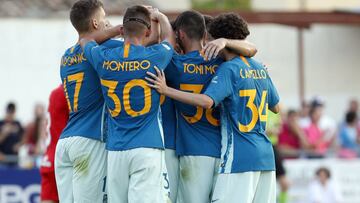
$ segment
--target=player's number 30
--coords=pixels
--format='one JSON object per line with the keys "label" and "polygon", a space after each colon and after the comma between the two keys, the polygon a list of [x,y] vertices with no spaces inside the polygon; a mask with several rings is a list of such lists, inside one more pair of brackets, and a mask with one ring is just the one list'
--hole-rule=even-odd
{"label": "player's number 30", "polygon": [[[126,84],[123,91],[123,100],[124,108],[127,114],[133,117],[143,115],[149,112],[151,108],[151,88],[147,86],[147,84],[144,80],[138,79],[133,79]],[[112,117],[115,117],[119,115],[122,109],[121,110],[121,105],[119,97],[115,94],[115,90],[118,84],[118,82],[117,81],[105,80],[101,79],[101,84],[106,87],[108,88],[107,96],[113,100],[114,104],[114,109],[109,109],[110,113]],[[131,108],[130,103],[130,90],[135,86],[143,88],[145,100],[144,102],[144,106],[140,111],[136,111]]]}

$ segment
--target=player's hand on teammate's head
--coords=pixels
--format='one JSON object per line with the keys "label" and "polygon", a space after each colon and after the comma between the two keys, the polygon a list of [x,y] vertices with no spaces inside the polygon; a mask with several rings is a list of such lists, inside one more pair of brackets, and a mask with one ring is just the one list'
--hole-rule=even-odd
{"label": "player's hand on teammate's head", "polygon": [[148,82],[147,84],[148,86],[153,88],[157,90],[160,94],[165,94],[165,91],[166,93],[168,87],[166,83],[166,80],[165,75],[163,70],[159,70],[155,65],[154,69],[155,68],[157,75],[154,74],[148,71],[147,74],[147,75],[151,77],[145,77],[145,78]]}
{"label": "player's hand on teammate's head", "polygon": [[152,8],[151,10],[150,8],[151,16],[151,20],[154,21],[158,22],[159,21],[159,17],[161,14],[161,13],[158,8]]}
{"label": "player's hand on teammate's head", "polygon": [[206,59],[209,60],[217,57],[220,51],[226,47],[226,43],[227,43],[226,39],[222,38],[218,38],[218,39],[208,42],[203,49],[205,56]]}
{"label": "player's hand on teammate's head", "polygon": [[147,8],[151,13],[152,9],[155,9],[150,5],[141,5],[146,8]]}

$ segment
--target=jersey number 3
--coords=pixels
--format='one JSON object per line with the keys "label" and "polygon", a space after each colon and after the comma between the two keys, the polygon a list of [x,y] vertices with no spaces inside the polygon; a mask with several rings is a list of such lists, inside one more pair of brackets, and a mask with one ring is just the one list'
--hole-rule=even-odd
{"label": "jersey number 3", "polygon": [[[203,89],[204,85],[200,84],[180,84],[180,89],[186,91],[195,93],[200,94],[202,89]],[[204,109],[200,107],[196,107],[196,112],[194,116],[187,116],[183,114],[181,115],[190,123],[195,123],[199,121],[202,117],[204,113]],[[206,109],[205,116],[208,122],[214,126],[219,126],[220,123],[218,119],[214,118],[212,114],[213,113],[213,109]]]}
{"label": "jersey number 3", "polygon": [[[134,79],[130,81],[124,86],[123,93],[123,102],[125,110],[126,113],[131,116],[134,117],[138,116],[143,115],[149,112],[151,108],[151,88],[147,86],[147,84],[144,80],[138,79]],[[119,115],[122,109],[121,110],[121,105],[119,97],[115,94],[115,90],[119,82],[115,81],[101,79],[101,83],[103,86],[108,88],[107,95],[110,99],[111,98],[114,103],[114,108],[109,110],[112,117],[115,117]],[[136,86],[143,88],[145,100],[144,102],[144,106],[140,111],[136,111],[131,108],[130,103],[130,91],[133,87],[137,87]]]}
{"label": "jersey number 3", "polygon": [[244,125],[239,122],[239,130],[242,132],[249,132],[253,130],[259,118],[261,122],[266,122],[267,120],[267,108],[268,104],[266,104],[265,114],[263,114],[264,109],[266,101],[267,94],[267,90],[262,92],[261,100],[259,108],[258,108],[254,102],[256,97],[257,93],[256,89],[249,89],[247,90],[240,90],[239,93],[240,97],[249,97],[249,99],[246,105],[246,107],[250,109],[252,116],[251,120],[248,124]]}

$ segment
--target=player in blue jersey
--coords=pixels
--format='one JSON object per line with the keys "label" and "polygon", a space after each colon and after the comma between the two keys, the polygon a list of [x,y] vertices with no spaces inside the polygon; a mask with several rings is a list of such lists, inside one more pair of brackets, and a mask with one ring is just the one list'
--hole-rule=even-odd
{"label": "player in blue jersey", "polygon": [[[203,94],[197,94],[181,91],[166,86],[164,73],[159,71],[157,76],[149,72],[148,74],[154,79],[149,79],[149,86],[157,89],[160,93],[184,103],[202,107],[208,109],[212,107],[220,105],[221,111],[221,134],[222,138],[221,161],[219,172],[211,202],[228,203],[235,203],[239,202],[246,203],[271,203],[275,202],[275,188],[276,186],[274,157],[271,143],[265,133],[265,127],[267,119],[267,108],[276,113],[279,111],[279,97],[266,69],[259,63],[253,59],[241,56],[228,49],[224,49],[221,54],[225,61],[218,69],[210,84]],[[245,39],[249,33],[246,22],[236,14],[223,14],[214,19],[211,25],[210,32],[213,38]]]}
{"label": "player in blue jersey", "polygon": [[[170,198],[171,202],[176,203],[179,174],[179,158],[176,154],[175,149],[176,134],[177,124],[177,115],[176,115],[174,102],[171,98],[165,97],[163,94],[160,99],[161,107],[163,129],[164,133],[165,153],[165,160],[167,171],[170,190]],[[174,50],[177,51],[179,46],[175,45]],[[174,22],[171,22],[172,29],[174,30]]]}
{"label": "player in blue jersey", "polygon": [[179,174],[179,159],[175,152],[176,144],[175,145],[176,140],[177,118],[177,114],[176,116],[174,101],[170,98],[162,95],[160,99],[161,104],[162,122],[164,135],[165,151],[165,161],[168,175],[169,176],[165,177],[169,184],[170,190],[170,196],[171,202],[176,203]]}
{"label": "player in blue jersey", "polygon": [[[165,15],[156,10],[151,13],[144,6],[133,6],[126,10],[123,20],[123,27],[124,45],[117,48],[110,49],[95,42],[97,35],[89,35],[83,38],[80,42],[86,57],[94,66],[99,76],[106,104],[111,116],[109,120],[109,133],[106,147],[108,151],[108,186],[109,202],[120,203],[132,202],[136,203],[151,202],[161,203],[168,201],[168,195],[165,191],[168,187],[165,183],[164,179],[166,175],[165,170],[164,147],[162,126],[160,120],[160,94],[146,85],[145,77],[147,71],[155,72],[154,66],[164,70],[172,57],[174,40],[170,23]],[[153,46],[145,47],[143,42],[151,35],[151,20],[159,22],[161,30],[160,34],[162,42]]]}
{"label": "player in blue jersey", "polygon": [[[200,107],[195,107],[179,102],[175,102],[178,119],[177,123],[176,154],[180,156],[180,179],[179,184],[177,202],[186,203],[205,203],[209,202],[212,191],[214,180],[215,182],[219,162],[221,146],[221,140],[218,109],[204,109]],[[207,61],[202,53],[203,43],[206,37],[206,31],[204,18],[201,14],[195,11],[187,11],[180,14],[175,21],[175,30],[178,40],[177,42],[184,52],[184,55],[174,54],[171,62],[166,70],[167,80],[170,86],[186,91],[200,93],[204,91],[210,82],[218,67],[224,61],[219,58],[212,59],[211,55]],[[229,45],[245,55],[248,50],[241,45],[249,45],[244,42],[232,40],[219,39],[218,42],[212,43],[211,51],[207,51],[212,55],[220,48],[215,44],[221,42],[224,46]],[[250,51],[255,52],[255,47]]]}
{"label": "player in blue jersey", "polygon": [[[104,101],[102,95],[100,82],[95,71],[92,67],[88,60],[84,55],[80,46],[77,42],[75,45],[65,51],[61,61],[60,73],[69,110],[69,120],[61,135],[56,148],[55,159],[55,170],[60,202],[102,202],[104,198],[106,199],[105,189],[106,167],[107,154],[105,150],[105,146],[102,128],[104,117]],[[107,23],[102,3],[96,0],[80,0],[71,7],[70,18],[71,22],[77,31],[80,39],[84,35],[98,30],[102,30],[107,27]],[[123,42],[112,40],[104,43],[105,46],[114,47],[121,46]],[[119,27],[112,29],[115,34]]]}

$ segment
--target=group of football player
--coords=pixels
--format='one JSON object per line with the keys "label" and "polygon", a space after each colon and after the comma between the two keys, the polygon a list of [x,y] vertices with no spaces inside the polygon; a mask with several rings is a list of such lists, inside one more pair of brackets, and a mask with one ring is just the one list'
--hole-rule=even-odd
{"label": "group of football player", "polygon": [[137,5],[127,8],[123,18],[123,25],[112,26],[107,19],[102,3],[97,0],[79,0],[71,7],[70,20],[79,35],[78,43],[66,50],[61,60],[60,70],[64,93],[69,112],[69,119],[56,146],[55,159],[55,176],[60,202],[160,203],[164,202],[183,203],[208,203],[212,202],[227,203],[274,203],[276,194],[275,164],[272,145],[265,133],[268,110],[278,113],[279,109],[279,97],[266,68],[260,63],[251,58],[256,52],[255,46],[245,40],[250,33],[246,21],[235,13],[225,13],[215,17],[205,16],[196,11],[184,11],[171,23],[166,16],[154,7]]}

